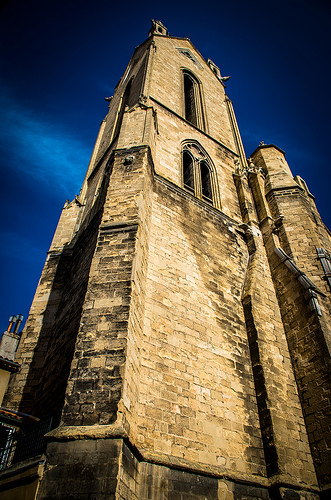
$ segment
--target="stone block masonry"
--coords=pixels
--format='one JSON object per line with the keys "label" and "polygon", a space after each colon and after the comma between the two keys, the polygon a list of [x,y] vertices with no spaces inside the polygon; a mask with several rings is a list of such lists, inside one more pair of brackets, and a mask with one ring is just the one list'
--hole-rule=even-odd
{"label": "stone block masonry", "polygon": [[[260,217],[264,240],[278,296],[278,300],[300,395],[309,439],[319,480],[323,487],[329,489],[331,482],[330,470],[331,454],[331,384],[330,335],[331,331],[330,312],[330,292],[324,279],[324,273],[317,257],[316,249],[323,244],[330,249],[330,234],[321,221],[310,193],[294,181],[282,151],[273,146],[262,146],[251,156],[256,165],[266,173],[266,191],[259,204],[269,205],[272,217],[280,222],[277,228]],[[312,278],[314,290],[318,292],[317,299],[323,311],[321,316],[311,308],[308,300],[311,295],[294,274],[280,260],[274,252],[275,246],[283,248],[297,264],[299,271]],[[250,174],[252,186],[256,185],[257,179],[254,174]],[[256,198],[258,192],[253,189]]]}

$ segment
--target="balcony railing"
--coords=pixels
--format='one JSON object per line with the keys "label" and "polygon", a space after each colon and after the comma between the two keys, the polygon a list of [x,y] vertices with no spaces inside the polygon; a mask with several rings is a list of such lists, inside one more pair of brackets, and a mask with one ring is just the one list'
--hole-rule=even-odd
{"label": "balcony railing", "polygon": [[51,430],[52,418],[46,420],[23,430],[18,430],[14,427],[0,421],[0,469],[6,468],[14,464],[41,454],[45,451],[46,443],[44,438],[45,434]]}

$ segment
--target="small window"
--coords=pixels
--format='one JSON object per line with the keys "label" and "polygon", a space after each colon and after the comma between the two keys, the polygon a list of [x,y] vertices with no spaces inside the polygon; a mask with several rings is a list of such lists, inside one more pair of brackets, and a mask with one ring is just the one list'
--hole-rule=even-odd
{"label": "small window", "polygon": [[193,79],[188,75],[184,73],[184,84],[185,106],[185,119],[197,127],[197,115],[196,111],[195,92],[195,83]]}
{"label": "small window", "polygon": [[205,161],[200,162],[201,177],[202,197],[206,199],[212,201],[212,194],[211,179],[209,167]]}
{"label": "small window", "polygon": [[189,72],[185,70],[183,73],[184,87],[184,116],[186,120],[195,126],[203,130],[205,129],[205,124],[201,99],[201,91],[199,83],[197,79]]}
{"label": "small window", "polygon": [[193,142],[188,142],[183,145],[182,161],[183,183],[183,187],[196,197],[205,201],[211,204],[215,204],[216,195],[215,194],[216,184],[213,178],[213,171],[211,165],[211,161],[200,145]]}
{"label": "small window", "polygon": [[186,151],[184,151],[183,154],[183,173],[184,187],[188,189],[194,193],[194,176],[193,163],[193,159],[191,155]]}

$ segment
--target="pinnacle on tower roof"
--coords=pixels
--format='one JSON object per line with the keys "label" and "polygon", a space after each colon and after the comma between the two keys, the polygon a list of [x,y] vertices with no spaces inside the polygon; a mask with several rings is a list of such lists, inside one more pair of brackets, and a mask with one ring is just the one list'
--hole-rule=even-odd
{"label": "pinnacle on tower roof", "polygon": [[151,22],[152,22],[152,26],[148,34],[150,36],[152,36],[154,34],[168,36],[169,34],[167,29],[162,23],[160,20],[156,20],[152,19]]}

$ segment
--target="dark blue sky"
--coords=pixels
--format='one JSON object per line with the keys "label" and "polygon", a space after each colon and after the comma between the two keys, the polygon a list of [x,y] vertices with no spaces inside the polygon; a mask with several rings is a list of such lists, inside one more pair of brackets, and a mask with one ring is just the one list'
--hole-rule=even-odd
{"label": "dark blue sky", "polygon": [[100,123],[108,110],[104,97],[112,94],[134,50],[147,36],[151,18],[160,19],[174,36],[189,37],[204,57],[212,59],[220,68],[223,76],[231,75],[226,91],[233,101],[247,156],[261,143],[274,143],[284,150],[293,173],[304,178],[316,199],[318,208],[326,224],[331,228],[331,213],[329,201],[329,118],[331,114],[330,79],[330,34],[331,16],[329,2],[296,0],[262,1],[168,1],[163,4],[148,0],[141,3],[130,0],[121,3],[102,0],[10,0],[0,12],[0,158],[1,180],[0,258],[1,280],[0,330],[6,329],[9,315],[21,313],[27,315],[63,203],[79,192]]}

